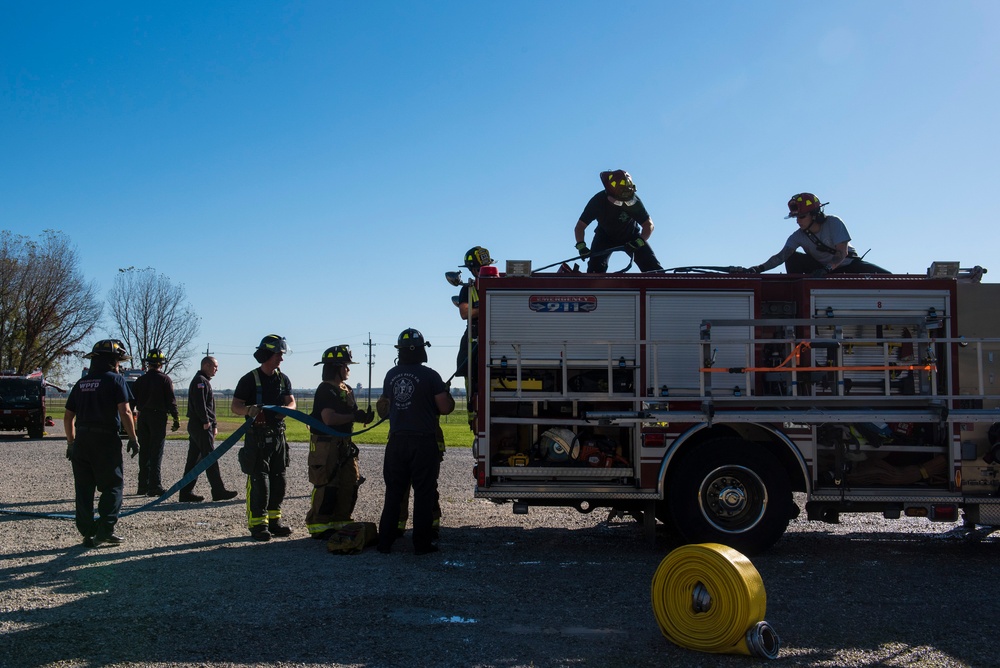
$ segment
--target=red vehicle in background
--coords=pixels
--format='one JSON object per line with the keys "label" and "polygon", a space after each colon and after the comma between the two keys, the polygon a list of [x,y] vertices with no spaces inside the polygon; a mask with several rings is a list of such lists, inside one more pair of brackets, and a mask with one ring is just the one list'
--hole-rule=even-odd
{"label": "red vehicle in background", "polygon": [[45,395],[46,387],[52,387],[60,391],[65,391],[44,380],[43,374],[39,371],[26,375],[17,375],[12,371],[2,371],[0,375],[0,431],[26,431],[29,438],[39,438],[43,436],[46,422],[45,407]]}

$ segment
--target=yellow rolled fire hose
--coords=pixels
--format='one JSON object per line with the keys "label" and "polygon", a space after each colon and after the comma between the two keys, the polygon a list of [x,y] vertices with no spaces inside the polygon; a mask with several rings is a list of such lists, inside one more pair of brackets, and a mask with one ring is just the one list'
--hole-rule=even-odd
{"label": "yellow rolled fire hose", "polygon": [[766,611],[766,594],[760,575],[748,558],[736,550],[721,544],[705,543],[684,546],[674,549],[662,561],[655,572],[651,588],[652,605],[657,622],[664,636],[680,647],[711,653],[741,654],[770,659],[776,659],[781,643],[770,625],[763,619]]}

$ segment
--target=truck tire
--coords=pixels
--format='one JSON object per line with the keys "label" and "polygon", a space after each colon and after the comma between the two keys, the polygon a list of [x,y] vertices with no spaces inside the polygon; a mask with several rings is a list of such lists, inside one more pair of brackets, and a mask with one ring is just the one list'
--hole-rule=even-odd
{"label": "truck tire", "polygon": [[784,469],[775,456],[761,448],[737,438],[723,438],[707,442],[685,456],[668,475],[666,495],[671,524],[686,543],[714,542],[727,545],[746,554],[752,554],[765,550],[774,544],[786,530],[790,517],[789,508],[794,505],[790,483]]}

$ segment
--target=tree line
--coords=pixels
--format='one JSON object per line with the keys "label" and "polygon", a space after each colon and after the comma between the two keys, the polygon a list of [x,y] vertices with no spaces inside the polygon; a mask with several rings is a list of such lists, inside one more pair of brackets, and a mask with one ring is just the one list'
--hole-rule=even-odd
{"label": "tree line", "polygon": [[71,367],[99,338],[121,339],[136,366],[152,347],[160,349],[169,361],[162,370],[179,372],[185,368],[193,339],[199,332],[200,320],[187,301],[184,286],[172,284],[168,277],[152,268],[121,267],[105,300],[100,297],[98,283],[83,276],[76,247],[64,233],[46,229],[35,239],[3,229],[0,233],[0,370],[22,376],[40,369],[45,376],[57,378],[74,378],[78,375]]}

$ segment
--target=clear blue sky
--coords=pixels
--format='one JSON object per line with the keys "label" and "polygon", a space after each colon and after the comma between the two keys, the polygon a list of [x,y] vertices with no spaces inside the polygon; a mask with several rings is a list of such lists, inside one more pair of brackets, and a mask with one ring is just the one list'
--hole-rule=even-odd
{"label": "clear blue sky", "polygon": [[[316,387],[322,349],[348,342],[363,363],[369,331],[375,344],[374,386],[393,363],[396,335],[415,326],[433,343],[429,363],[448,377],[464,326],[449,298],[458,292],[442,278],[472,245],[485,245],[499,260],[531,259],[536,267],[573,256],[573,227],[605,168],[629,169],[656,226],[651,242],[665,266],[756,264],[778,250],[794,224],[783,219],[790,194],[813,190],[845,221],[866,258],[899,273],[923,273],[934,259],[984,265],[996,272],[1000,75],[1000,2],[966,1],[545,2],[40,2],[0,1],[0,226],[35,238],[44,229],[62,230],[76,243],[85,276],[107,294],[119,266],[152,267],[183,286],[202,322],[196,350],[211,345],[222,365],[214,386],[229,389],[254,363],[250,353],[265,333],[284,334],[293,351],[282,366],[297,388]],[[367,384],[367,368],[355,366],[352,381]]]}

